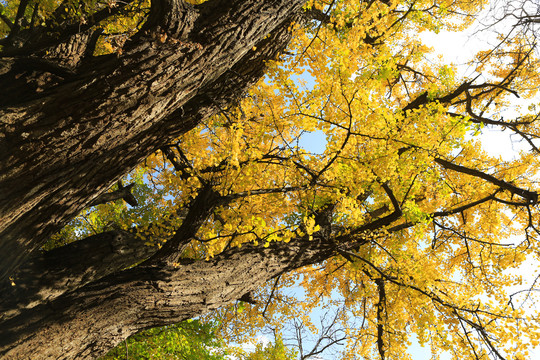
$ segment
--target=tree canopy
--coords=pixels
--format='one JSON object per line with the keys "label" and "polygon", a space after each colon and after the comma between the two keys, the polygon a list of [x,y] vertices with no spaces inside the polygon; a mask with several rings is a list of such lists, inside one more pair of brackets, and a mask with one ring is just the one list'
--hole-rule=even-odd
{"label": "tree canopy", "polygon": [[[468,0],[434,0],[192,1],[21,1],[7,1],[0,4],[1,84],[0,183],[0,248],[4,253],[0,329],[0,353],[7,358],[95,358],[138,331],[204,315],[220,321],[222,335],[238,341],[266,325],[280,332],[290,320],[315,331],[309,312],[321,306],[339,307],[330,326],[322,327],[321,343],[310,352],[298,345],[300,357],[315,356],[328,344],[343,343],[342,359],[405,359],[413,335],[436,356],[445,353],[455,359],[526,359],[540,341],[538,315],[534,309],[537,275],[524,278],[518,270],[531,265],[536,272],[540,255],[538,200],[539,122],[534,98],[540,81],[539,64],[533,38],[536,17],[506,9],[503,19],[514,27],[461,66],[430,56],[432,50],[422,42],[421,32],[460,31],[470,26],[489,2]],[[528,147],[509,160],[483,151],[481,138],[488,128],[510,133]],[[292,357],[279,342],[251,358],[273,351]],[[305,141],[313,133],[324,139],[320,149]],[[284,288],[301,285],[304,296],[286,294]],[[513,105],[516,98],[529,99],[523,107]]]}
{"label": "tree canopy", "polygon": [[167,360],[172,358],[177,359],[226,360],[227,351],[223,347],[223,342],[215,336],[216,328],[215,323],[204,324],[199,321],[196,320],[192,321],[186,321],[175,325],[150,329],[137,334],[131,337],[99,360],[145,359]]}

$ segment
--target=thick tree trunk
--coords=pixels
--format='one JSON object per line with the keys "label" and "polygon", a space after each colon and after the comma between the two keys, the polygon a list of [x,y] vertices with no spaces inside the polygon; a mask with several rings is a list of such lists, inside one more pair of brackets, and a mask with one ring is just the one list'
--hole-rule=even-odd
{"label": "thick tree trunk", "polygon": [[330,256],[328,246],[304,252],[299,248],[313,246],[314,242],[299,242],[297,246],[247,247],[232,250],[209,261],[180,261],[178,256],[216,203],[194,204],[182,226],[164,248],[141,266],[122,270],[152,256],[154,250],[141,245],[132,234],[116,231],[100,234],[46,254],[35,252],[46,240],[144,158],[226,106],[264,75],[265,61],[278,57],[289,41],[291,22],[305,20],[300,11],[303,0],[240,0],[236,1],[212,0],[195,7],[179,0],[154,0],[149,18],[141,31],[130,40],[121,53],[94,58],[88,56],[97,36],[88,28],[70,27],[57,39],[39,35],[20,48],[8,46],[11,38],[5,39],[0,58],[0,251],[5,255],[0,263],[0,357],[8,359],[81,359],[99,356],[131,334],[148,327],[168,324],[195,316],[235,300],[280,273]]}
{"label": "thick tree trunk", "polygon": [[[354,236],[355,240],[338,236],[329,237],[327,231],[319,231],[310,242],[306,237],[294,239],[290,243],[275,242],[266,247],[246,244],[241,248],[233,248],[208,261],[179,258],[185,246],[192,239],[206,219],[212,214],[214,208],[235,199],[229,195],[222,196],[214,192],[211,185],[205,185],[188,207],[183,223],[172,238],[155,253],[128,233],[117,231],[96,235],[31,259],[18,271],[15,285],[7,285],[2,288],[3,298],[0,303],[4,315],[0,319],[0,355],[7,359],[77,359],[94,358],[104,353],[130,335],[144,328],[169,324],[193,317],[227,304],[260,287],[274,277],[297,268],[323,261],[343,250],[359,247],[364,241],[362,237]],[[121,269],[147,258],[142,264],[127,270]]]}
{"label": "thick tree trunk", "polygon": [[[194,8],[180,0],[152,1],[151,16],[143,30],[133,38],[122,54],[105,56],[85,61],[70,61],[70,65],[81,63],[74,71],[58,70],[54,76],[63,78],[52,85],[18,98],[10,96],[16,88],[28,86],[32,66],[44,67],[28,54],[1,58],[0,87],[5,90],[1,97],[5,105],[0,110],[1,125],[0,140],[0,251],[7,255],[0,264],[0,280],[9,277],[28,255],[115,181],[152,152],[193,127],[201,120],[213,114],[263,75],[264,61],[280,53],[288,41],[287,28],[304,1],[272,1],[258,0],[220,1],[212,0]],[[66,51],[74,51],[78,46],[59,46]],[[71,59],[72,52],[64,56]]]}
{"label": "thick tree trunk", "polygon": [[[209,261],[180,258],[184,249],[216,207],[232,200],[231,196],[215,194],[210,184],[203,184],[175,235],[158,251],[146,247],[129,232],[113,231],[97,235],[45,254],[35,252],[51,234],[59,230],[83,208],[97,199],[99,195],[144,158],[226,106],[263,75],[265,61],[279,55],[289,41],[291,22],[306,20],[299,11],[304,0],[210,0],[199,6],[192,6],[180,0],[153,0],[149,19],[140,32],[130,40],[121,53],[94,58],[88,56],[96,37],[91,27],[68,27],[57,41],[44,35],[34,38],[21,48],[7,46],[16,35],[0,40],[4,48],[0,55],[0,251],[4,255],[0,265],[0,357],[7,359],[91,359],[103,354],[130,335],[144,328],[170,324],[199,315],[238,299],[280,274],[342,254],[367,242],[361,234],[390,225],[402,216],[399,204],[388,185],[382,184],[394,208],[391,214],[388,206],[372,213],[374,220],[341,236],[332,232],[331,215],[333,203],[315,218],[321,227],[310,242],[305,236],[286,243],[273,242],[269,247],[248,245],[227,250]],[[528,205],[537,203],[537,194],[519,189],[492,176],[438,159],[439,164],[453,170],[481,178],[525,198]],[[466,83],[446,97],[431,100],[422,94],[403,109],[410,110],[435,100],[446,102],[462,93],[470,83]],[[452,214],[495,198],[489,196],[454,209],[436,212],[433,217]],[[413,225],[405,222],[387,230],[397,230]],[[106,11],[94,17],[108,16]]]}
{"label": "thick tree trunk", "polygon": [[87,284],[124,269],[147,259],[156,252],[157,248],[145,245],[145,241],[141,239],[131,232],[115,230],[95,235],[45,253],[38,253],[28,259],[15,273],[11,280],[0,283],[0,324],[4,321],[20,314],[32,307],[52,301],[63,294],[77,289]]}
{"label": "thick tree trunk", "polygon": [[296,268],[325,260],[336,252],[336,244],[316,237],[313,241],[298,239],[289,243],[272,243],[268,248],[249,245],[227,251],[210,260],[186,260],[177,265],[149,264],[114,274],[58,298],[50,303],[37,306],[7,321],[0,323],[0,354],[6,359],[91,359],[103,354],[130,335],[141,329],[178,322],[210,311],[240,298],[246,293],[259,287],[272,278]]}

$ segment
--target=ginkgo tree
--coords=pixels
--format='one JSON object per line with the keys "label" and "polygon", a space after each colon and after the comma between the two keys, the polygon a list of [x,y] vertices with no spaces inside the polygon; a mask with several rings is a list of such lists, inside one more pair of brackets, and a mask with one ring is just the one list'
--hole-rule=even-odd
{"label": "ginkgo tree", "polygon": [[[327,301],[340,303],[335,319],[344,335],[343,359],[404,359],[413,334],[436,355],[445,352],[457,359],[525,359],[540,340],[537,315],[532,308],[536,286],[510,270],[538,260],[538,122],[535,106],[515,111],[513,120],[500,116],[515,97],[534,98],[540,78],[535,47],[524,31],[500,37],[498,45],[477,54],[468,64],[475,76],[463,77],[455,65],[431,61],[418,33],[423,31],[460,30],[471,24],[486,2],[469,0],[273,1],[208,1],[198,5],[175,0],[149,2],[9,2],[2,5],[2,125],[1,202],[2,290],[0,328],[0,354],[6,358],[95,358],[142,329],[171,324],[205,314],[220,320],[224,335],[232,339],[266,325],[276,329],[293,318],[314,329],[306,314]],[[512,131],[532,148],[508,162],[483,152],[479,137],[486,126]],[[301,145],[305,134],[316,131],[325,135],[325,150],[318,154]],[[303,286],[305,297],[284,296],[283,289],[294,284]]]}

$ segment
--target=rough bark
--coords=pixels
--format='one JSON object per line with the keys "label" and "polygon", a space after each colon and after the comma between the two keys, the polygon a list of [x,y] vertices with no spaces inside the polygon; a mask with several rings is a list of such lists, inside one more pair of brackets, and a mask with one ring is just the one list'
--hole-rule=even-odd
{"label": "rough bark", "polygon": [[[266,60],[277,58],[290,40],[290,24],[299,19],[302,0],[288,1],[243,0],[235,1],[211,0],[198,7],[176,0],[154,0],[149,18],[139,33],[127,42],[121,53],[97,57],[90,56],[100,31],[91,27],[116,11],[98,11],[89,25],[75,26],[64,19],[54,20],[62,25],[58,36],[46,26],[40,31],[16,28],[8,38],[1,40],[0,65],[0,241],[0,251],[6,255],[0,265],[0,312],[0,357],[10,359],[75,359],[95,358],[131,334],[147,327],[167,324],[192,317],[237,299],[273,276],[299,264],[293,248],[280,250],[248,247],[232,250],[210,261],[180,260],[181,251],[213,208],[212,203],[192,204],[186,220],[165,248],[141,265],[124,270],[154,255],[155,250],[145,246],[131,233],[118,230],[103,233],[44,254],[37,251],[43,243],[85,207],[104,199],[100,194],[152,152],[162,147],[227,105],[263,76]],[[219,201],[209,191],[205,200]]]}
{"label": "rough bark", "polygon": [[156,252],[157,248],[148,246],[132,232],[114,230],[98,234],[44,253],[38,253],[28,259],[15,273],[11,280],[0,283],[0,293],[4,296],[0,297],[0,323],[38,305],[46,303],[53,300],[67,292],[76,290],[86,284],[111,274],[122,270],[147,259]]}
{"label": "rough bark", "polygon": [[[133,228],[128,231],[117,229],[97,234],[44,253],[39,253],[29,258],[14,274],[9,280],[0,284],[0,292],[4,295],[0,300],[0,325],[9,319],[19,315],[36,306],[53,301],[63,294],[75,291],[85,285],[148,260],[159,249],[145,244],[149,240],[147,235],[144,240],[138,236],[139,229]],[[230,201],[228,197],[217,196],[210,185],[206,185],[193,200],[194,201],[169,216],[182,219],[182,224],[168,242],[162,247],[158,254],[160,262],[175,263],[179,261],[184,249],[194,237],[202,224],[210,215],[215,206]],[[159,224],[153,226],[167,226],[167,219],[161,219]]]}
{"label": "rough bark", "polygon": [[[321,233],[311,241],[301,237],[290,243],[274,243],[267,247],[246,245],[242,248],[234,248],[208,261],[179,258],[184,246],[191,239],[216,206],[231,200],[230,196],[219,196],[207,183],[189,206],[183,223],[172,238],[150,259],[137,267],[119,272],[119,267],[149,254],[140,249],[128,234],[122,237],[118,232],[105,233],[62,247],[42,256],[50,261],[33,261],[21,277],[33,277],[37,282],[23,282],[5,290],[7,297],[23,299],[17,306],[4,302],[10,311],[0,323],[0,354],[9,359],[28,358],[81,359],[99,356],[134,332],[147,327],[170,324],[204,313],[242,297],[274,277],[302,266],[322,261],[336,253],[337,242],[343,243],[343,239],[337,238],[330,240]],[[35,294],[49,296],[37,299],[23,308],[24,292],[33,287]],[[39,274],[44,274],[45,281],[39,279]],[[96,280],[82,287],[91,278]],[[68,330],[69,337],[62,336]],[[124,255],[120,260],[117,253]],[[58,297],[60,290],[65,293]]]}
{"label": "rough bark", "polygon": [[[174,236],[157,252],[143,245],[131,232],[111,231],[88,238],[45,254],[36,251],[44,241],[86,206],[124,194],[99,195],[152,152],[161,148],[228,104],[262,76],[266,60],[276,57],[289,41],[289,25],[298,19],[302,0],[211,0],[200,6],[192,6],[178,0],[153,0],[150,17],[140,32],[129,40],[121,53],[94,58],[90,55],[98,32],[91,26],[63,26],[60,35],[25,33],[18,21],[14,21],[12,35],[0,43],[5,47],[0,54],[0,210],[0,250],[5,256],[0,264],[0,357],[8,359],[91,359],[103,354],[130,335],[144,328],[170,324],[199,315],[238,299],[250,299],[246,295],[269,280],[294,269],[323,261],[336,254],[342,254],[363,244],[363,233],[390,225],[402,216],[399,204],[387,184],[382,184],[393,205],[393,213],[388,205],[372,213],[373,221],[339,238],[331,225],[333,205],[324,208],[315,218],[321,228],[312,241],[299,237],[288,243],[272,243],[269,247],[246,245],[228,250],[208,261],[181,258],[183,250],[215,207],[229,200],[214,193],[210,184],[204,184]],[[442,160],[438,164],[491,182],[536,203],[538,198],[535,193],[521,191],[486,174],[470,171]],[[403,110],[412,110],[424,105],[429,99],[422,94]],[[466,91],[467,83],[448,96],[436,100],[446,103]],[[116,10],[94,15],[95,22]],[[397,230],[412,225],[405,223],[393,227]],[[463,210],[463,206],[435,216]],[[14,276],[15,287],[7,279]],[[480,201],[494,200],[491,196]]]}
{"label": "rough bark", "polygon": [[[144,328],[169,324],[196,316],[241,298],[274,277],[302,266],[324,261],[338,252],[359,246],[365,240],[360,236],[332,236],[321,230],[311,241],[304,237],[295,239],[289,243],[272,243],[269,247],[245,245],[241,248],[233,248],[209,260],[182,259],[183,246],[191,240],[216,206],[224,204],[235,198],[228,195],[222,196],[214,192],[211,184],[206,184],[188,207],[183,223],[170,240],[152,256],[152,251],[144,247],[131,234],[118,231],[103,233],[57,249],[29,261],[19,271],[15,286],[8,285],[1,288],[5,297],[0,303],[4,315],[0,320],[0,355],[7,359],[39,358],[44,359],[79,359],[94,358],[104,353],[130,335]],[[127,270],[122,269],[149,257],[148,261]]]}
{"label": "rough bark", "polygon": [[[5,279],[53,233],[57,231],[83,208],[149,154],[195,126],[200,120],[210,116],[263,75],[264,61],[280,53],[288,41],[288,27],[303,1],[210,1],[197,8],[175,0],[152,1],[152,14],[141,32],[132,39],[122,53],[69,63],[75,70],[58,61],[44,62],[21,50],[11,57],[2,54],[0,77],[3,105],[1,109],[0,153],[4,155],[0,167],[0,252],[11,255],[0,264],[0,278]],[[69,59],[80,47],[64,47],[63,59]],[[11,96],[13,89],[25,89],[24,95]]]}
{"label": "rough bark", "polygon": [[187,260],[176,266],[164,266],[160,264],[149,264],[111,275],[71,293],[62,296],[48,304],[41,305],[3,323],[0,329],[0,354],[6,359],[38,358],[43,359],[90,359],[102,354],[131,334],[143,328],[164,325],[190,318],[227,304],[262,285],[268,280],[285,272],[324,260],[335,253],[335,244],[317,238],[311,241],[302,238],[290,243],[272,243],[268,248],[251,246],[232,249],[208,261],[202,260],[197,261]]}

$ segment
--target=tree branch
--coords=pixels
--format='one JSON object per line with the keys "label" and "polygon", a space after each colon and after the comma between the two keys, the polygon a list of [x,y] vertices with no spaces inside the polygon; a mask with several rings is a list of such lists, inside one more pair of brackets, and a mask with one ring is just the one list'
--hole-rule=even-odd
{"label": "tree branch", "polygon": [[377,346],[381,360],[385,360],[385,348],[383,336],[384,336],[384,317],[386,298],[385,283],[383,278],[376,278],[375,282],[377,286],[379,296],[377,305]]}
{"label": "tree branch", "polygon": [[409,110],[417,109],[424,105],[429,104],[427,103],[438,101],[443,104],[448,103],[458,97],[470,87],[472,81],[465,81],[451,93],[441,97],[437,98],[429,99],[427,92],[423,92],[419,95],[411,102],[402,109],[403,113]]}
{"label": "tree branch", "polygon": [[179,262],[184,250],[194,238],[198,230],[211,214],[215,207],[227,202],[226,198],[219,195],[213,188],[211,184],[207,184],[199,190],[197,195],[189,205],[189,210],[180,227],[174,234],[149,261],[154,264],[164,262],[170,264]]}
{"label": "tree branch", "polygon": [[434,158],[435,162],[447,169],[466,174],[483,179],[493,184],[498,186],[503,189],[507,190],[522,197],[531,205],[538,203],[538,193],[523,189],[517,187],[508,182],[498,179],[491,175],[485,173],[478,170],[473,169],[460,165],[455,164],[443,159],[439,158]]}
{"label": "tree branch", "polygon": [[17,11],[16,17],[8,37],[10,40],[16,37],[20,31],[23,24],[24,16],[25,12],[30,0],[21,0]]}
{"label": "tree branch", "polygon": [[390,214],[366,224],[359,227],[350,233],[350,235],[360,234],[367,231],[371,231],[383,228],[384,227],[399,219],[402,215],[402,211],[398,202],[388,184],[385,183],[381,185],[389,197],[394,208],[394,211]]}
{"label": "tree branch", "polygon": [[136,236],[136,231],[130,232],[118,229],[98,234],[40,254],[36,255],[23,264],[10,280],[0,284],[0,291],[3,295],[0,299],[0,322],[13,317],[37,305],[46,303],[69,291],[73,291],[88,283],[124,269],[148,258],[156,252],[157,248],[146,245],[144,240]]}
{"label": "tree branch", "polygon": [[498,190],[492,194],[485,197],[461,206],[451,209],[444,211],[437,211],[432,214],[432,217],[442,217],[450,215],[457,214],[481,204],[486,202],[490,200],[496,200],[495,196],[500,191]]}
{"label": "tree branch", "polygon": [[0,18],[8,27],[11,31],[13,29],[14,25],[8,17],[2,12],[1,14],[0,12]]}
{"label": "tree branch", "polygon": [[[275,277],[298,268],[325,260],[335,253],[334,246],[324,241],[309,241],[308,237],[296,239],[288,243],[272,242],[266,247],[262,244],[255,246],[249,244],[224,252],[207,261],[182,260],[176,265],[165,266],[141,265],[106,277],[60,297],[50,302],[24,311],[17,316],[0,324],[0,356],[16,358],[21,354],[28,354],[35,359],[37,354],[44,359],[55,346],[43,347],[42,344],[59,344],[64,350],[61,359],[86,359],[101,355],[139,329],[170,324],[194,317],[236,300]],[[67,325],[70,329],[70,339],[61,336]]]}

